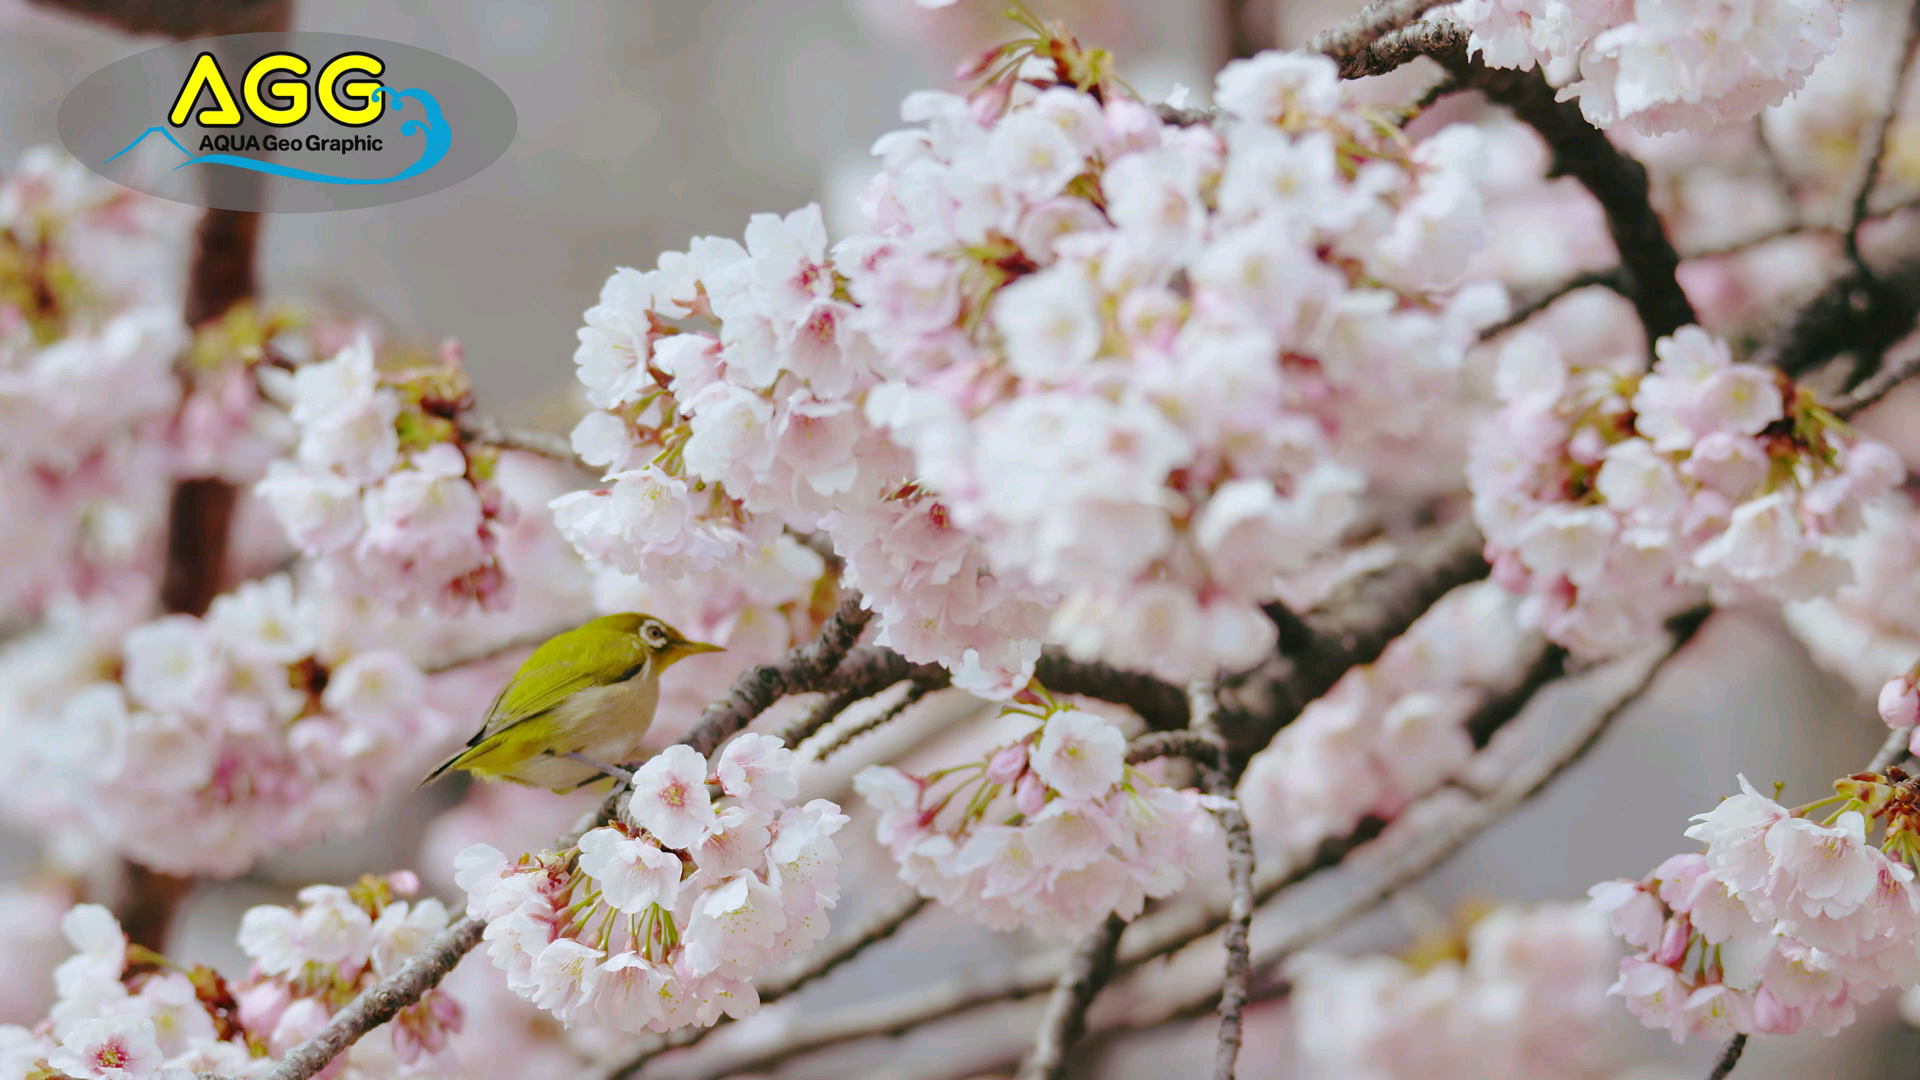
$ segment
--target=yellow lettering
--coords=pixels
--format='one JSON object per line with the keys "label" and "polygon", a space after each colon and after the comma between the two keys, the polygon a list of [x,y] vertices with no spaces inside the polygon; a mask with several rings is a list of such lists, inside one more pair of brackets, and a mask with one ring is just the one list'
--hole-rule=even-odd
{"label": "yellow lettering", "polygon": [[176,128],[184,125],[192,108],[205,90],[211,90],[216,104],[200,110],[195,118],[198,125],[210,127],[228,127],[240,125],[241,115],[217,61],[211,53],[203,52],[199,56],[185,81],[169,115],[169,123]]}
{"label": "yellow lettering", "polygon": [[[371,124],[383,115],[386,105],[386,95],[374,95],[382,84],[369,80],[361,79],[340,83],[342,76],[354,71],[377,76],[383,72],[384,64],[379,58],[363,53],[348,53],[330,60],[321,71],[316,90],[322,108],[328,116],[343,126],[356,127]],[[358,100],[366,103],[356,107],[350,104],[350,100]]]}
{"label": "yellow lettering", "polygon": [[[267,77],[278,72],[287,72],[299,77],[306,75],[310,67],[308,61],[296,54],[280,52],[262,56],[249,68],[243,82],[243,95],[248,110],[260,121],[277,127],[295,124],[306,118],[309,108],[308,87],[303,81],[283,80],[267,84]],[[266,94],[289,104],[283,105],[269,104]]]}

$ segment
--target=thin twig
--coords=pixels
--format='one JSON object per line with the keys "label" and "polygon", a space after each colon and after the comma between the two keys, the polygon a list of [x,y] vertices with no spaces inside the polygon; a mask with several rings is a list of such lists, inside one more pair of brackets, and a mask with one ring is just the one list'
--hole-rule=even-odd
{"label": "thin twig", "polygon": [[1920,3],[1910,5],[1904,41],[1897,67],[1891,81],[1884,106],[1877,114],[1872,136],[1866,142],[1866,156],[1852,201],[1848,225],[1844,235],[1844,248],[1847,258],[1864,277],[1873,275],[1860,253],[1858,239],[1861,228],[1868,215],[1868,204],[1878,181],[1888,145],[1888,137],[1899,106],[1903,89],[1920,43]]}
{"label": "thin twig", "polygon": [[1253,889],[1255,858],[1249,825],[1235,794],[1235,785],[1228,773],[1227,749],[1214,720],[1218,709],[1211,680],[1195,679],[1189,690],[1192,732],[1210,743],[1214,753],[1202,771],[1210,794],[1225,802],[1215,811],[1225,832],[1231,898],[1223,942],[1226,956],[1218,1009],[1220,1024],[1215,1057],[1214,1080],[1234,1080],[1236,1063],[1242,1040],[1242,1013],[1247,1002],[1251,977],[1249,937],[1254,904]]}
{"label": "thin twig", "polygon": [[551,459],[590,472],[599,473],[575,456],[570,437],[544,432],[510,428],[494,417],[464,411],[458,418],[459,434],[467,441],[501,449],[520,451]]}
{"label": "thin twig", "polygon": [[816,641],[789,652],[781,661],[753,669],[737,680],[726,698],[709,706],[684,742],[703,755],[710,755],[722,742],[744,728],[782,697],[816,691],[825,686],[873,617],[873,611],[863,606],[860,595],[850,591],[827,621]]}
{"label": "thin twig", "polygon": [[1529,300],[1524,301],[1505,319],[1483,330],[1479,339],[1485,341],[1527,322],[1567,295],[1586,288],[1603,287],[1622,294],[1622,287],[1619,269],[1615,267],[1602,271],[1590,271],[1579,274]]}
{"label": "thin twig", "polygon": [[1914,731],[1911,727],[1891,730],[1882,745],[1870,761],[1866,771],[1876,773],[1883,773],[1890,767],[1901,761],[1907,754]]}
{"label": "thin twig", "polygon": [[1017,1075],[1019,1080],[1060,1080],[1068,1063],[1067,1055],[1084,1032],[1087,1010],[1113,973],[1115,951],[1126,924],[1116,915],[1110,915],[1101,925],[1088,933],[1076,947],[1050,998],[1032,1050]]}
{"label": "thin twig", "polygon": [[898,718],[909,708],[923,699],[929,691],[926,684],[917,680],[908,682],[906,690],[898,701],[877,712],[872,716],[840,733],[820,748],[814,756],[817,760],[824,761],[857,739],[878,729]]}
{"label": "thin twig", "polygon": [[1733,1072],[1743,1053],[1748,1041],[1748,1035],[1743,1033],[1735,1036],[1727,1045],[1706,1080],[1724,1080]]}
{"label": "thin twig", "polygon": [[1920,356],[1916,356],[1892,367],[1882,368],[1834,406],[1833,412],[1842,418],[1849,418],[1877,403],[1903,383],[1920,375]]}

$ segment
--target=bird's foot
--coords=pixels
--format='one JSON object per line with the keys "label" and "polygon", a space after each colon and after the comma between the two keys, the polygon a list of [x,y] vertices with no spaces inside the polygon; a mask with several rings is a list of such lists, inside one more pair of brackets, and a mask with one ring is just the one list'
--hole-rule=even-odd
{"label": "bird's foot", "polygon": [[625,783],[631,783],[634,774],[629,770],[602,762],[596,760],[577,752],[567,752],[559,755],[592,768]]}

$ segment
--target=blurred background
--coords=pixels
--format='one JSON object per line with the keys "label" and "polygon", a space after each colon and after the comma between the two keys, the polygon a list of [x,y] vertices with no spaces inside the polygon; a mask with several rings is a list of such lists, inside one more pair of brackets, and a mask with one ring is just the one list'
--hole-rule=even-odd
{"label": "blurred background", "polygon": [[[575,328],[616,265],[646,266],[694,234],[738,235],[749,214],[823,201],[830,225],[847,219],[872,139],[898,126],[898,100],[912,88],[946,85],[955,62],[1002,35],[986,2],[927,13],[902,0],[654,0],[536,5],[498,0],[300,3],[294,27],[393,39],[453,56],[498,82],[518,108],[519,136],[505,157],[473,179],[439,193],[372,210],[272,217],[264,224],[263,293],[376,316],[403,339],[461,338],[485,408],[515,421],[540,423],[567,403]],[[1867,699],[1817,669],[1771,614],[1721,613],[1593,754],[1510,820],[1487,833],[1418,887],[1335,942],[1341,948],[1395,947],[1415,925],[1468,899],[1574,900],[1600,879],[1639,875],[1682,846],[1686,819],[1732,789],[1735,771],[1804,792],[1862,766],[1883,735]],[[1056,0],[1036,7],[1115,49],[1127,80],[1150,101],[1184,84],[1203,100],[1214,72],[1236,44],[1298,44],[1359,5],[1355,0],[1270,0],[1262,5],[1126,0]],[[0,164],[10,167],[26,147],[55,141],[54,114],[67,88],[110,61],[157,43],[7,0],[0,4]],[[173,951],[185,959],[239,966],[231,929],[245,905],[285,897],[290,885],[411,862],[424,813],[384,814],[385,832],[276,858],[245,880],[201,888],[187,901]],[[1756,1039],[1739,1076],[1838,1080],[1912,1074],[1920,1040],[1886,1001],[1839,1038]],[[934,968],[1012,962],[1011,950],[982,953],[977,935],[954,923],[951,936],[917,936],[919,953],[870,955],[808,992],[809,1008],[867,1001],[918,983]],[[913,1075],[912,1062],[966,1046],[965,1025],[812,1058],[783,1076]],[[1098,1074],[1126,1078],[1174,1075],[1210,1053],[1211,1030],[1189,1024],[1107,1046]],[[1645,1078],[1705,1075],[1717,1046],[1674,1047],[1621,1014],[1621,1058],[1648,1066]],[[1242,1075],[1279,1077],[1284,1024],[1253,1023]],[[7,866],[21,867],[28,845],[13,840]],[[985,1012],[974,1025],[1003,1023]]]}

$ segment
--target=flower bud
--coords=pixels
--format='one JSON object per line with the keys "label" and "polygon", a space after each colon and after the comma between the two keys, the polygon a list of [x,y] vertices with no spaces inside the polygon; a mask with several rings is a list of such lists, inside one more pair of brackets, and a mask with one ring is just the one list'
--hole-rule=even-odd
{"label": "flower bud", "polygon": [[1028,758],[1026,743],[1017,743],[997,751],[988,764],[985,775],[989,782],[1002,785],[1012,785],[1026,769]]}
{"label": "flower bud", "polygon": [[1687,953],[1692,934],[1690,922],[1686,916],[1677,916],[1668,921],[1660,943],[1651,958],[1656,963],[1668,966],[1677,965]]}
{"label": "flower bud", "polygon": [[1881,718],[1891,728],[1910,728],[1920,724],[1920,689],[1916,689],[1912,673],[1889,680],[1883,687],[1878,697],[1878,710]]}

